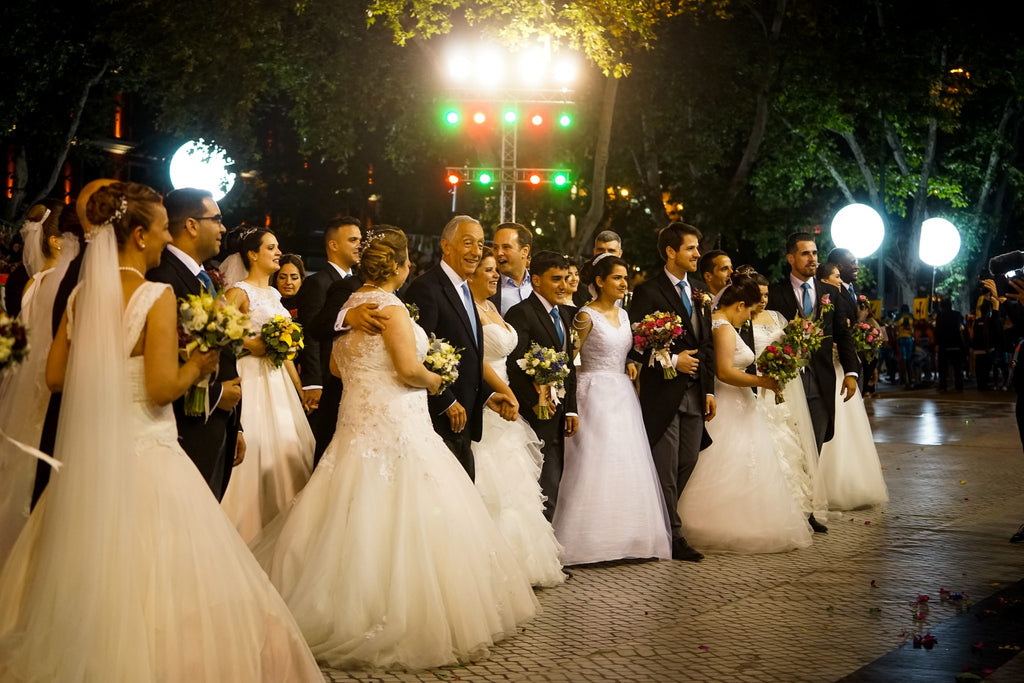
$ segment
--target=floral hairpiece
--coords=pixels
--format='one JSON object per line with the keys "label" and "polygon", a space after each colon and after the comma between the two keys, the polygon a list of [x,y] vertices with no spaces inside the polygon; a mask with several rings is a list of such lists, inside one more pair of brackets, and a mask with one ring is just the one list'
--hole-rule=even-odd
{"label": "floral hairpiece", "polygon": [[239,229],[239,240],[243,240],[245,239],[259,230],[259,228],[255,227],[246,227]]}
{"label": "floral hairpiece", "polygon": [[384,231],[370,230],[364,235],[360,243],[359,250],[360,257],[371,245],[384,239],[385,235]]}
{"label": "floral hairpiece", "polygon": [[123,218],[127,214],[128,202],[125,195],[121,195],[119,207],[118,208],[111,217],[110,222],[112,224]]}

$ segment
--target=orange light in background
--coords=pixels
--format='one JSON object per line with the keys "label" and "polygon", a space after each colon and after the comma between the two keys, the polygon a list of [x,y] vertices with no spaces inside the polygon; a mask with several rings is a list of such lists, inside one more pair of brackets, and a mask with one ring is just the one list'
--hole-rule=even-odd
{"label": "orange light in background", "polygon": [[116,139],[122,139],[123,96],[119,92],[115,97],[114,121],[113,136]]}
{"label": "orange light in background", "polygon": [[543,117],[539,114],[535,114],[531,119],[532,124],[535,126],[540,126],[543,122]]}
{"label": "orange light in background", "polygon": [[473,119],[475,123],[480,124],[484,123],[486,119],[485,115],[482,111],[478,111],[473,115]]}
{"label": "orange light in background", "polygon": [[453,173],[448,175],[447,180],[451,185],[456,185],[460,182],[461,178],[457,175]]}
{"label": "orange light in background", "polygon": [[7,156],[6,198],[13,199],[13,192],[15,173],[15,157],[13,147],[9,145]]}
{"label": "orange light in background", "polygon": [[270,214],[266,214],[265,217],[265,226],[266,228],[270,228],[271,224],[271,218]]}
{"label": "orange light in background", "polygon": [[64,166],[62,170],[64,191],[64,202],[67,206],[71,202],[72,186],[72,171],[70,163],[65,162]]}
{"label": "orange light in background", "polygon": [[541,179],[539,175],[537,174],[532,174],[529,176],[529,180],[530,184],[534,185],[538,185],[540,183]]}

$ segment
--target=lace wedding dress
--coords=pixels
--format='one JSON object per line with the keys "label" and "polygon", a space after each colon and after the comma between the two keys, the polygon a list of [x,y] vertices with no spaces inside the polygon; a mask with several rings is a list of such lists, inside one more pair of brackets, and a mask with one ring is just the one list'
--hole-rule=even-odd
{"label": "lace wedding dress", "polygon": [[833,439],[823,444],[820,461],[820,467],[827,492],[829,507],[833,510],[852,510],[888,502],[888,494],[862,395],[859,390],[848,402],[838,393],[842,386],[844,372],[838,360],[833,358],[837,381],[837,393],[835,413],[835,427]]}
{"label": "lace wedding dress", "polygon": [[[241,424],[246,444],[244,461],[233,470],[222,504],[247,543],[288,504],[307,482],[312,472],[315,441],[296,389],[284,367],[275,368],[265,356],[245,356],[237,360],[238,373],[241,380]],[[274,288],[260,288],[243,281],[234,285],[245,292],[249,300],[249,319],[257,331],[277,315],[291,317],[280,302],[280,293]]]}
{"label": "lace wedding dress", "polygon": [[[77,514],[67,514],[69,499],[76,495],[73,481],[89,475],[70,456],[44,493],[0,574],[0,680],[23,682],[64,681],[99,682],[260,681],[266,683],[319,681],[323,678],[288,609],[216,501],[202,477],[177,442],[177,429],[171,405],[157,406],[148,397],[143,356],[126,359],[131,406],[129,415],[121,415],[123,433],[129,434],[130,453],[106,452],[102,457],[122,460],[131,479],[119,482],[124,500],[116,508],[132,512],[132,519],[98,517],[89,513],[109,502],[79,499]],[[128,350],[134,347],[144,328],[149,309],[169,285],[145,282],[134,292],[124,311],[124,336]],[[117,554],[73,543],[76,538],[104,538],[111,534]],[[90,572],[101,580],[86,584]]]}
{"label": "lace wedding dress", "polygon": [[[764,418],[791,491],[805,515],[814,514],[818,520],[828,519],[828,504],[825,483],[818,465],[819,459],[809,410],[801,378],[797,377],[782,387],[785,402],[777,405],[774,392],[759,388],[757,404]],[[755,357],[759,356],[768,345],[777,344],[783,339],[788,321],[778,311],[766,311],[772,321],[768,324],[752,324]]]}
{"label": "lace wedding dress", "polygon": [[565,461],[553,523],[557,537],[564,547],[563,561],[566,565],[591,563],[626,558],[671,558],[671,545],[668,517],[648,442],[636,393],[625,371],[626,358],[633,341],[627,313],[618,308],[619,326],[613,326],[600,312],[584,306],[594,324],[581,349],[581,365],[577,377],[577,402],[580,428],[575,437],[565,439]]}
{"label": "lace wedding dress", "polygon": [[[543,456],[538,438],[526,421],[517,415],[515,422],[506,421],[488,407],[483,412],[483,429],[481,441],[473,444],[475,467],[475,484],[492,518],[520,563],[529,581],[536,586],[552,586],[565,582],[559,558],[562,548],[556,539],[552,526],[544,516],[543,495],[538,482]],[[501,324],[483,325],[484,361],[490,365],[503,381],[508,382],[506,360],[517,344],[517,332],[513,329]]]}
{"label": "lace wedding dress", "polygon": [[[395,668],[420,669],[484,658],[493,642],[514,634],[518,624],[532,617],[538,608],[529,583],[465,471],[432,428],[425,391],[401,383],[382,338],[354,330],[337,339],[332,354],[345,383],[335,436],[310,480],[288,510],[267,527],[251,546],[256,556],[284,597],[319,662],[338,668]],[[409,315],[398,297],[382,292],[355,292],[348,304],[375,303],[393,315]],[[417,354],[425,356],[428,336],[413,323]]]}
{"label": "lace wedding dress", "polygon": [[[677,508],[682,521],[682,533],[691,545],[704,552],[764,553],[785,551],[810,546],[812,532],[790,489],[774,447],[770,431],[756,405],[757,399],[748,387],[737,387],[716,379],[715,390],[717,409],[715,417],[707,423],[707,429],[713,441],[712,445],[700,453],[695,468],[680,497]],[[753,351],[742,340],[728,321],[716,319],[712,323],[713,330],[726,326],[735,339],[732,367],[744,370],[755,358]]]}

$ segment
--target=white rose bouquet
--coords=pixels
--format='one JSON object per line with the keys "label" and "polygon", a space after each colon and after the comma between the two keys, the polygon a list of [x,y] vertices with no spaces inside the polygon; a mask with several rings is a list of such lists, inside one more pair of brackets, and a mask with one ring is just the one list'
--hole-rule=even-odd
{"label": "white rose bouquet", "polygon": [[431,334],[427,353],[423,362],[426,368],[441,375],[442,381],[436,393],[439,394],[454,384],[459,376],[459,366],[462,350],[455,347],[447,341]]}
{"label": "white rose bouquet", "polygon": [[518,359],[516,363],[525,374],[531,377],[538,392],[538,404],[532,409],[539,420],[551,419],[554,409],[565,395],[564,382],[570,373],[570,362],[567,354],[550,347],[543,347],[533,341],[523,358]]}

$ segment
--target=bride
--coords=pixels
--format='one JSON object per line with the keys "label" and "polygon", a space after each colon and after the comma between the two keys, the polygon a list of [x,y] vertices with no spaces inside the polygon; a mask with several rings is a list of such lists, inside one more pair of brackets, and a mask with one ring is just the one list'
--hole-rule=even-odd
{"label": "bride", "polygon": [[66,465],[52,479],[0,572],[0,681],[40,681],[319,681],[320,673],[290,613],[218,505],[198,471],[179,446],[171,402],[216,365],[217,352],[194,353],[184,365],[178,365],[175,301],[168,285],[146,282],[142,273],[158,264],[162,249],[170,240],[165,210],[153,189],[133,183],[114,183],[96,191],[87,204],[88,217],[94,228],[83,264],[82,277],[59,328],[46,367],[47,385],[65,393],[54,455]]}
{"label": "bride", "polygon": [[[530,581],[534,586],[553,586],[564,582],[565,578],[559,556],[562,551],[551,524],[544,515],[544,498],[539,483],[543,454],[540,449],[541,442],[526,421],[518,416],[512,421],[506,421],[490,408],[484,408],[482,439],[473,445],[475,465],[475,483],[485,504]],[[512,403],[518,403],[508,384],[506,359],[516,346],[518,337],[515,329],[506,324],[489,298],[496,293],[499,277],[494,252],[485,246],[477,268],[468,281],[483,326],[484,352],[484,379],[490,387],[506,395]]]}
{"label": "bride", "polygon": [[427,668],[484,658],[493,642],[514,634],[518,625],[535,614],[538,607],[529,584],[465,471],[433,429],[424,389],[436,392],[442,378],[422,365],[428,338],[394,293],[409,274],[407,239],[398,229],[386,229],[364,241],[359,267],[367,283],[352,295],[347,305],[375,304],[391,315],[380,337],[353,330],[336,340],[331,359],[332,368],[345,382],[336,433],[311,479],[289,509],[272,522],[252,544],[253,551],[289,605],[319,662],[338,668]]}
{"label": "bride", "polygon": [[[314,437],[301,404],[301,385],[293,362],[287,359],[281,367],[276,367],[266,358],[264,342],[258,336],[243,342],[250,355],[239,358],[237,364],[242,389],[241,421],[246,443],[246,458],[234,469],[222,503],[227,514],[235,523],[242,537],[248,542],[288,504],[307,482],[313,470]],[[248,315],[255,331],[278,315],[291,318],[282,304],[280,291],[270,285],[270,278],[279,268],[280,250],[275,235],[266,229],[251,229],[241,237],[240,252],[249,274],[245,279],[235,283],[226,293],[226,297]]]}
{"label": "bride", "polygon": [[713,445],[700,452],[696,466],[680,497],[677,508],[683,524],[683,533],[691,545],[704,552],[764,553],[785,551],[810,546],[811,530],[787,484],[767,427],[756,407],[756,398],[749,388],[755,386],[778,392],[778,382],[772,378],[747,374],[744,370],[755,358],[753,352],[736,332],[762,298],[759,287],[749,276],[734,275],[732,284],[722,290],[712,322],[716,364],[715,394],[718,408],[715,419],[706,424]]}

